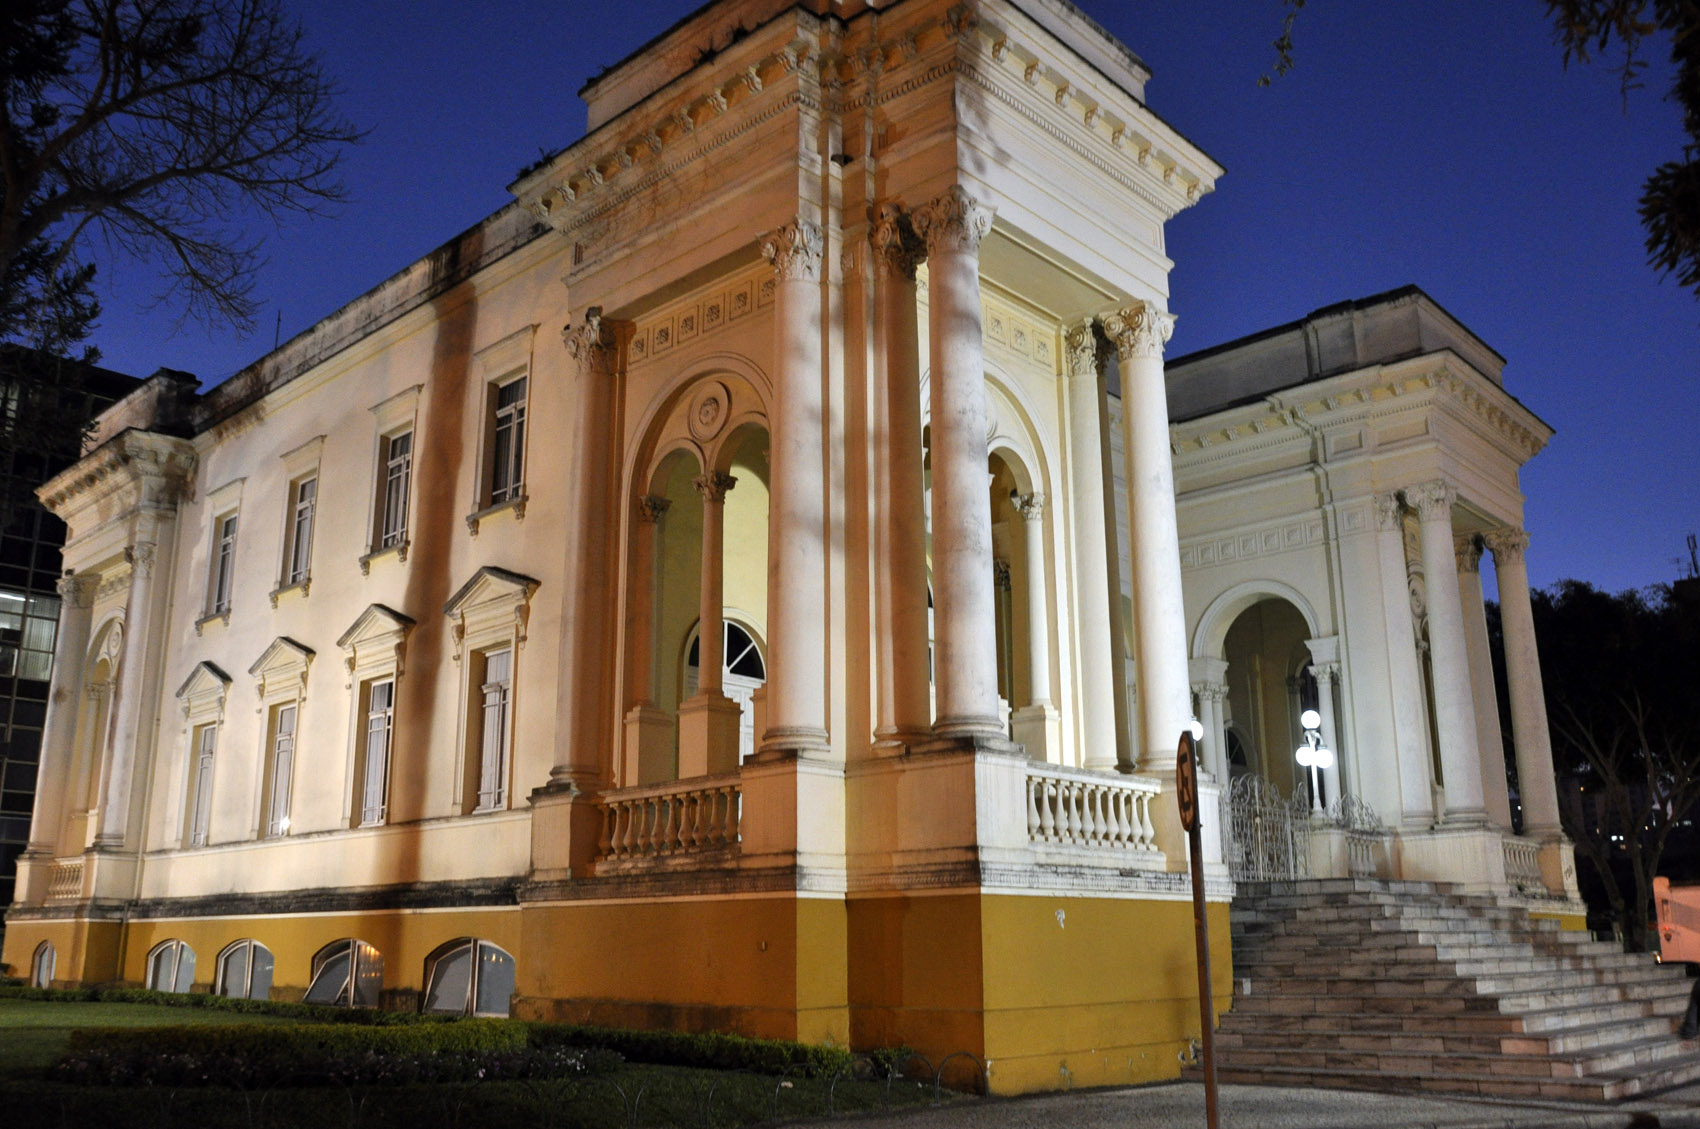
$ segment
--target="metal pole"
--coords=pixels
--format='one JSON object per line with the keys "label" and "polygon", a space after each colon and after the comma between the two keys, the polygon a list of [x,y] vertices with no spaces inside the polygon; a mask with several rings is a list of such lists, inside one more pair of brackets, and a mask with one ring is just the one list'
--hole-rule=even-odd
{"label": "metal pole", "polygon": [[1196,751],[1194,738],[1190,732],[1183,732],[1179,741],[1177,761],[1177,796],[1181,809],[1182,822],[1188,833],[1198,981],[1202,1055],[1205,1078],[1207,1129],[1218,1129],[1217,1083],[1213,1031],[1213,997],[1206,904],[1205,900],[1199,806],[1197,802]]}

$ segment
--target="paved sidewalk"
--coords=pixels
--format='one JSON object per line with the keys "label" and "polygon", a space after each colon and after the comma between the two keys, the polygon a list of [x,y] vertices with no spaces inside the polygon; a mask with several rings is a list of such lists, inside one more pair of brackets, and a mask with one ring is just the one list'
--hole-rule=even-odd
{"label": "paved sidewalk", "polygon": [[[1700,1129],[1700,1086],[1685,1087],[1658,1097],[1612,1106],[1567,1102],[1498,1101],[1332,1090],[1225,1085],[1220,1088],[1220,1129],[1629,1129]],[[1134,1088],[1110,1089],[1019,1098],[968,1101],[942,1108],[906,1111],[851,1120],[856,1129],[1202,1129],[1206,1125],[1202,1083],[1171,1083]]]}

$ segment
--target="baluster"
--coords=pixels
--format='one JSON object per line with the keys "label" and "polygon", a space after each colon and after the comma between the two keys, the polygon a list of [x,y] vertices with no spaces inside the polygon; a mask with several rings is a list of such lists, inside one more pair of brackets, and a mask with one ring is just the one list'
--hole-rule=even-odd
{"label": "baluster", "polygon": [[1081,823],[1078,805],[1080,796],[1078,788],[1068,781],[1058,781],[1059,803],[1059,833],[1065,842],[1078,843]]}
{"label": "baluster", "polygon": [[1054,806],[1054,782],[1044,777],[1037,780],[1040,817],[1040,833],[1043,840],[1049,842],[1056,842],[1056,812]]}
{"label": "baluster", "polygon": [[717,824],[717,845],[728,846],[734,841],[735,835],[737,792],[735,786],[728,785],[719,789],[717,798],[720,806],[720,817]]}
{"label": "baluster", "polygon": [[730,830],[729,842],[741,842],[741,785],[735,785],[730,789],[729,801],[731,809],[729,815]]}
{"label": "baluster", "polygon": [[1125,789],[1117,788],[1110,797],[1110,807],[1113,825],[1111,839],[1111,845],[1116,848],[1125,848],[1129,842],[1129,829],[1127,817],[1128,802],[1132,794]]}
{"label": "baluster", "polygon": [[1155,829],[1151,821],[1150,814],[1151,793],[1141,793],[1137,805],[1137,812],[1140,824],[1139,844],[1142,849],[1153,849],[1155,845]]}
{"label": "baluster", "polygon": [[629,802],[617,802],[613,809],[613,815],[615,822],[614,832],[611,841],[611,855],[617,858],[625,857],[629,852],[630,820],[631,816]]}
{"label": "baluster", "polygon": [[1026,780],[1026,789],[1027,823],[1029,840],[1033,841],[1039,838],[1040,821],[1036,798],[1036,789],[1040,784],[1034,777],[1028,776]]}
{"label": "baluster", "polygon": [[657,815],[657,827],[654,846],[657,854],[671,854],[675,848],[677,814],[677,802],[674,797],[664,796],[656,799]]}
{"label": "baluster", "polygon": [[599,831],[598,855],[602,857],[609,857],[611,849],[614,818],[614,809],[612,805],[605,804],[600,805],[601,823]]}

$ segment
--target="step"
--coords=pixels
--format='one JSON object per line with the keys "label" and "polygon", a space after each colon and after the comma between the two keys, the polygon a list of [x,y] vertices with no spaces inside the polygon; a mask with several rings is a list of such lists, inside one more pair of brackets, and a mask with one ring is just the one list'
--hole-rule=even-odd
{"label": "step", "polygon": [[1399,1030],[1366,1030],[1337,1023],[1333,1027],[1298,1030],[1232,1029],[1225,1024],[1216,1035],[1217,1049],[1287,1049],[1385,1052],[1502,1054],[1516,1056],[1567,1056],[1604,1051],[1646,1040],[1673,1041],[1674,1025],[1668,1017],[1646,1016],[1532,1035],[1502,1031],[1461,1032],[1452,1030],[1417,1032]]}
{"label": "step", "polygon": [[[1700,1079],[1700,1060],[1692,1058],[1640,1074],[1615,1072],[1584,1079],[1533,1079],[1497,1076],[1392,1074],[1376,1070],[1349,1070],[1319,1071],[1302,1068],[1270,1066],[1244,1069],[1219,1063],[1217,1073],[1220,1082],[1306,1088],[1317,1087],[1360,1090],[1433,1093],[1508,1098],[1540,1098],[1565,1100],[1610,1101],[1656,1092]],[[1182,1076],[1196,1081],[1202,1074],[1189,1066]]]}

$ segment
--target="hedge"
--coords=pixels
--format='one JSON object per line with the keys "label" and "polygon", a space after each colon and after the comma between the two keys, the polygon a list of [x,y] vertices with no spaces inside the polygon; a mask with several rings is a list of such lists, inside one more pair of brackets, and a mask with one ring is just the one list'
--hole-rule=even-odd
{"label": "hedge", "polygon": [[57,1002],[137,1003],[169,1007],[200,1008],[241,1013],[271,1015],[314,1022],[377,1026],[451,1022],[460,1017],[452,1015],[394,1011],[236,998],[207,994],[173,993],[137,988],[92,987],[67,989],[0,986],[0,999],[21,999]]}
{"label": "hedge", "polygon": [[672,1031],[628,1030],[564,1024],[531,1023],[532,1046],[603,1047],[617,1052],[627,1061],[728,1070],[741,1069],[773,1074],[800,1073],[809,1077],[829,1077],[853,1060],[852,1054],[842,1047],[753,1038],[723,1033],[692,1034]]}

